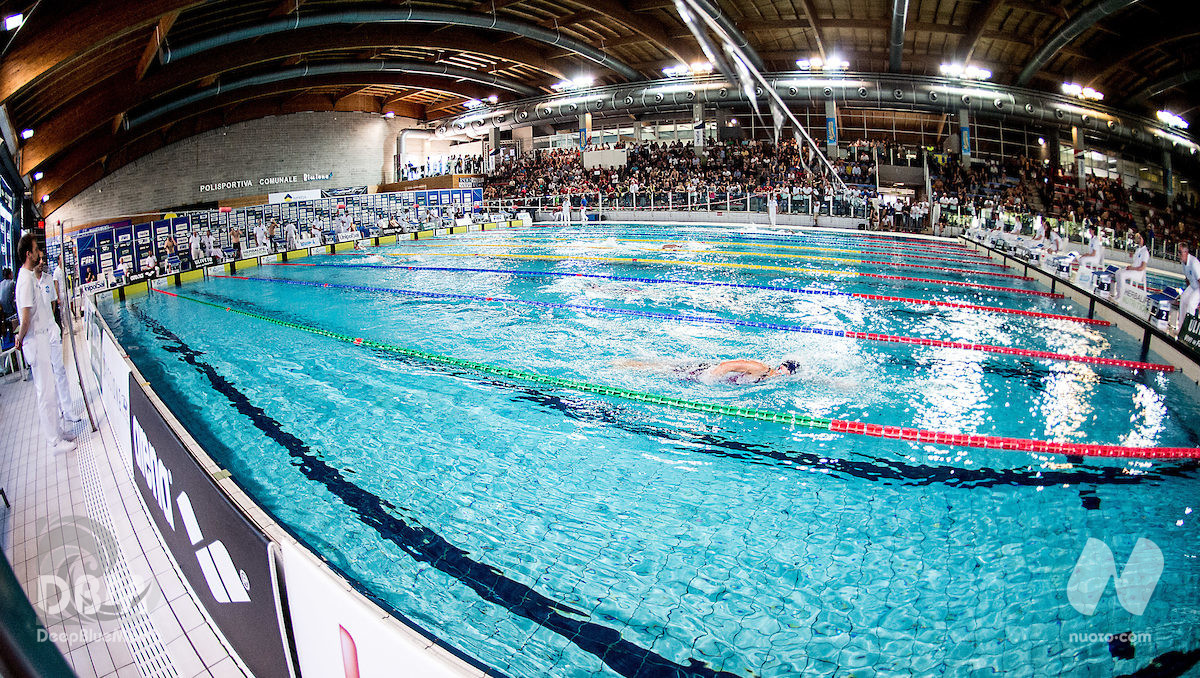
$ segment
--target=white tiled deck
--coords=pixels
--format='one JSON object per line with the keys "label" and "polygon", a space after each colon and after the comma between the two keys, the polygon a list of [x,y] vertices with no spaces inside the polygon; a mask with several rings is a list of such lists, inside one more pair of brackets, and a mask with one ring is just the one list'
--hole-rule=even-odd
{"label": "white tiled deck", "polygon": [[[34,384],[15,373],[0,378],[0,483],[12,505],[7,511],[0,502],[0,546],[44,624],[53,601],[39,600],[38,577],[62,570],[64,561],[79,566],[80,558],[63,556],[76,550],[93,556],[108,593],[121,602],[120,620],[98,620],[89,615],[64,612],[46,628],[76,673],[82,677],[190,678],[195,676],[238,677],[250,675],[232,654],[178,572],[177,566],[162,544],[133,482],[129,463],[114,440],[103,411],[94,411],[100,430],[92,432],[86,420],[77,426],[77,450],[55,456],[42,439],[36,416]],[[82,402],[68,343],[66,365],[77,404]],[[89,389],[97,388],[84,365],[84,377]]]}

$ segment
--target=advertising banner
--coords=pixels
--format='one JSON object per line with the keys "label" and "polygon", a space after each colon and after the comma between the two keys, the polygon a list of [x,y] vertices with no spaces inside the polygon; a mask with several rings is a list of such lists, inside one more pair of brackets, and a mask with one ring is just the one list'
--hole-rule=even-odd
{"label": "advertising banner", "polygon": [[103,273],[109,273],[115,269],[116,264],[113,235],[113,231],[106,231],[95,234],[95,245],[99,269],[97,272],[98,277]]}
{"label": "advertising banner", "polygon": [[306,200],[314,200],[323,197],[321,189],[313,189],[309,190],[302,190],[268,194],[268,201],[273,204],[284,203]]}
{"label": "advertising banner", "polygon": [[170,220],[161,220],[153,222],[153,238],[156,248],[160,251],[164,251],[165,243],[171,232],[171,224]]}
{"label": "advertising banner", "polygon": [[367,186],[356,186],[354,187],[348,187],[325,189],[321,189],[321,193],[322,197],[340,197],[358,195],[367,195],[369,190]]}
{"label": "advertising banner", "polygon": [[1193,314],[1185,317],[1181,322],[1180,330],[1177,336],[1178,339],[1193,350],[1200,352],[1200,318]]}
{"label": "advertising banner", "polygon": [[275,595],[268,539],[249,522],[190,455],[131,375],[128,380],[132,457],[135,482],[164,541],[203,606],[256,678],[289,678],[288,659],[284,646]]}
{"label": "advertising banner", "polygon": [[370,678],[437,677],[462,675],[424,648],[428,644],[413,633],[400,627],[398,622],[382,616],[378,610],[350,592],[329,573],[323,570],[310,555],[286,543],[281,549],[290,618],[302,676]]}
{"label": "advertising banner", "polygon": [[128,454],[130,450],[129,405],[128,388],[130,372],[123,358],[123,353],[115,341],[111,336],[100,331],[99,367],[93,363],[93,368],[99,375],[98,381],[103,404],[115,438],[124,453]]}
{"label": "advertising banner", "polygon": [[149,222],[134,225],[135,266],[135,270],[140,270],[142,267],[142,262],[150,258],[155,249],[153,237],[154,229],[154,225]]}

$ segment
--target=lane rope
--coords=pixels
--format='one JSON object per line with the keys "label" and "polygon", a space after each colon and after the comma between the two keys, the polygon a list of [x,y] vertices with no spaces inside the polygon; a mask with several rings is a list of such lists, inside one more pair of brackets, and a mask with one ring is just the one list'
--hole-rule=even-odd
{"label": "lane rope", "polygon": [[956,302],[930,300],[883,295],[752,284],[668,278],[662,279],[594,274],[505,269],[472,268],[464,267],[420,267],[384,264],[328,264],[314,263],[268,262],[262,266],[285,266],[428,271],[489,273],[531,277],[589,278],[628,282],[663,284],[675,283],[687,285],[753,289],[811,295],[901,303],[1009,314],[1044,319],[1060,320],[1088,325],[1107,326],[1111,325],[1110,321],[1077,316]]}
{"label": "lane rope", "polygon": [[1069,354],[1002,346],[839,329],[680,314],[620,309],[588,305],[538,301],[511,297],[489,297],[452,293],[269,278],[214,275],[210,277],[259,282],[266,282],[323,288],[340,289],[415,297],[463,300],[503,304],[510,303],[537,307],[631,316],[692,323],[749,327],[806,334],[938,348],[961,349],[1001,355],[1006,355],[1098,365],[1167,372],[1175,371],[1173,366],[1103,357]]}
{"label": "lane rope", "polygon": [[[577,237],[572,235],[514,235],[510,240],[523,241],[547,241],[558,242],[581,241],[593,241],[600,242],[611,239],[621,242],[687,243],[692,242],[714,245],[729,245],[775,249],[788,249],[825,252],[876,255],[994,267],[1009,269],[1009,265],[993,261],[988,257],[976,255],[966,258],[956,258],[944,256],[928,256],[912,254],[907,252],[887,251],[891,248],[886,248],[862,245],[863,248],[871,248],[884,251],[871,251],[867,249],[854,249],[781,244],[773,242],[742,242],[734,240],[696,240],[656,238],[634,238],[629,235],[663,235],[661,234],[617,233],[607,237],[587,233]],[[454,234],[449,237],[456,241],[476,241],[506,236],[507,233],[490,232],[486,234]],[[709,238],[712,234],[703,234]]]}
{"label": "lane rope", "polygon": [[[675,267],[684,266],[700,266],[822,275],[846,277],[857,277],[959,287],[982,290],[1030,295],[1058,299],[1064,298],[1064,294],[976,283],[850,271],[750,264],[731,262],[716,262],[643,258],[593,257],[592,256],[513,254],[469,252],[457,253],[433,252],[413,252],[399,253],[385,252],[384,256],[401,257],[428,257],[432,256],[493,258],[550,261],[586,261],[610,263],[660,264]],[[337,252],[334,256],[368,256],[361,253]]]}
{"label": "lane rope", "polygon": [[702,229],[698,227],[656,227],[641,225],[628,228],[622,228],[615,225],[607,226],[588,226],[552,224],[532,226],[528,229],[519,226],[510,230],[518,232],[527,231],[531,229],[552,229],[565,230],[569,228],[584,229],[588,233],[608,232],[613,233],[627,233],[643,232],[677,234],[681,231],[690,232],[713,232],[757,239],[794,241],[798,239],[846,244],[856,243],[862,240],[885,243],[887,247],[906,249],[944,251],[979,256],[978,252],[970,247],[955,242],[927,241],[901,237],[893,238],[845,234],[800,232],[784,234],[766,233],[759,231],[730,231],[718,228],[710,229]]}
{"label": "lane rope", "polygon": [[[1025,281],[1032,281],[1032,277],[1017,274],[988,271],[976,271],[958,268],[928,265],[818,256],[805,254],[731,251],[726,250],[685,251],[689,254],[725,255],[736,256],[793,258],[840,263],[867,265],[894,268],[912,268],[970,276],[986,276]],[[474,247],[520,249],[547,248],[552,246],[547,245],[531,244],[482,243],[473,241],[469,244],[450,241],[399,241],[400,245],[421,248],[440,247]],[[619,248],[583,244],[573,246],[580,249],[599,250],[632,250],[644,252],[653,252],[672,253],[674,251],[650,248]]]}
{"label": "lane rope", "polygon": [[205,301],[151,287],[155,291],[165,295],[358,346],[380,350],[433,364],[445,365],[537,384],[704,414],[715,414],[770,423],[787,424],[819,430],[942,445],[1073,455],[1151,459],[1200,459],[1200,448],[1154,448],[1066,443],[982,435],[956,434],[819,417],[798,413],[702,402],[545,375],[446,356],[339,333]]}

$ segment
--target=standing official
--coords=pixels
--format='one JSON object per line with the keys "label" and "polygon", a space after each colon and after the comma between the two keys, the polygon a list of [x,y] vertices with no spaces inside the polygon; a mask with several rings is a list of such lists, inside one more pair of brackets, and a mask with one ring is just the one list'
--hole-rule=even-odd
{"label": "standing official", "polygon": [[27,233],[19,241],[17,255],[23,263],[18,275],[16,290],[17,306],[21,321],[15,347],[21,350],[32,371],[37,397],[38,416],[46,441],[54,452],[67,452],[74,449],[70,434],[64,435],[59,420],[61,398],[58,394],[51,353],[57,345],[61,357],[60,332],[52,317],[49,296],[39,284],[37,271],[42,254],[34,235]]}

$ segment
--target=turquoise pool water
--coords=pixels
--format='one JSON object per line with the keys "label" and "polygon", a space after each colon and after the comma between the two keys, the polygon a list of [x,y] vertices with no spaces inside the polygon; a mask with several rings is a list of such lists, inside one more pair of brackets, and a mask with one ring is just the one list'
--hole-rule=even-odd
{"label": "turquoise pool water", "polygon": [[[978,310],[834,296],[854,292],[1081,316],[1087,313],[1070,302],[1020,293],[1040,289],[953,246],[884,236],[741,234],[724,229],[610,226],[475,233],[257,268],[175,290],[216,307],[156,294],[102,309],[133,361],[193,435],[263,507],[366,592],[455,648],[509,676],[1118,675],[1159,663],[1180,676],[1200,658],[1200,577],[1196,463],[1080,458],[909,443],[688,412],[505,379],[353,345],[223,311],[225,306],[426,352],[555,376],[695,400],[958,433],[1142,446],[1200,446],[1200,399],[1194,386],[1178,375],[943,348],[909,346],[793,331],[795,327],[856,330],[1138,360],[1139,344],[1115,328]],[[1164,569],[1143,615],[1124,610],[1110,584],[1091,616],[1077,611],[1067,598],[1067,582],[1089,537],[1110,546],[1119,572],[1139,538],[1162,549]],[[797,375],[747,385],[687,380],[679,374],[699,364],[740,357],[800,363]],[[845,277],[851,272],[1007,287],[1005,291],[882,278]],[[887,265],[812,260],[783,254],[877,261]],[[764,269],[769,266],[828,270],[842,275]],[[862,254],[767,247],[761,245],[854,250]],[[1128,632],[1139,635],[1129,644],[1100,637]],[[896,266],[904,263],[957,268],[954,272]],[[665,259],[675,263],[601,261],[597,259]]]}

